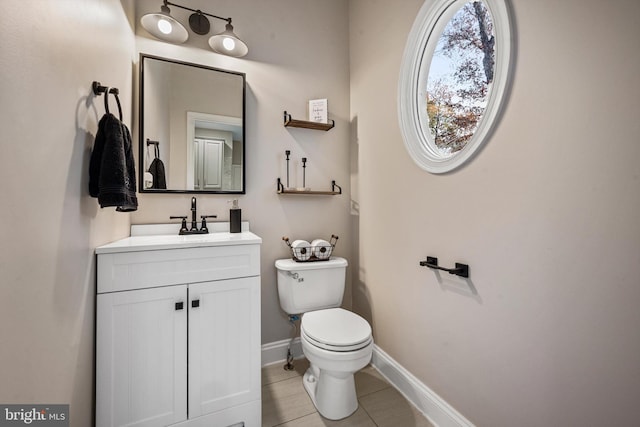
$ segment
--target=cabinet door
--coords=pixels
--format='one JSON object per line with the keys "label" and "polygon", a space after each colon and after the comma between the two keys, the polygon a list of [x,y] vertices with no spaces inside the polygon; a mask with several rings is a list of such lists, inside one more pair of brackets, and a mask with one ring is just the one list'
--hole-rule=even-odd
{"label": "cabinet door", "polygon": [[[101,294],[97,295],[96,382],[96,423],[97,427],[128,426],[145,427],[169,425],[186,419],[187,317],[187,286],[177,286]],[[183,303],[182,310],[176,303]]]}
{"label": "cabinet door", "polygon": [[251,401],[260,399],[260,277],[244,278],[201,283],[189,285],[189,417],[193,418]]}

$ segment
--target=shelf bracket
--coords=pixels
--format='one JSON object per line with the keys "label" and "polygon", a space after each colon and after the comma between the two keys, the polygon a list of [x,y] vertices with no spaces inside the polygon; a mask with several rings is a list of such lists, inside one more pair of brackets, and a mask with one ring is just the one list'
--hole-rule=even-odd
{"label": "shelf bracket", "polygon": [[[338,194],[342,194],[342,188],[338,185],[337,185],[335,180],[332,180],[332,190],[333,192]],[[336,186],[338,189],[337,193],[336,191]]]}

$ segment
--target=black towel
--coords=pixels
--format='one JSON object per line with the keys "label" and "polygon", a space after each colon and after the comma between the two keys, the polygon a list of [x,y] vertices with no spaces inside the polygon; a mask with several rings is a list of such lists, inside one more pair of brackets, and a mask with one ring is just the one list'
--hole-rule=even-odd
{"label": "black towel", "polygon": [[149,173],[151,173],[153,177],[153,182],[152,189],[167,189],[166,185],[165,168],[163,163],[157,156],[152,162],[149,167]]}
{"label": "black towel", "polygon": [[126,125],[113,115],[107,112],[100,121],[90,161],[89,193],[93,197],[97,197],[101,207],[116,206],[116,211],[127,212],[137,210],[135,167],[130,133]]}

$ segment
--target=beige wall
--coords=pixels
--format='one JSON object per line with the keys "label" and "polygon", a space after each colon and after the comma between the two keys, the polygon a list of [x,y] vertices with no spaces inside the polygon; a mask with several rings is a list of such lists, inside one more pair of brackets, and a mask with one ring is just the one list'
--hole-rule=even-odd
{"label": "beige wall", "polygon": [[[246,73],[247,87],[246,134],[247,193],[238,197],[243,219],[250,221],[251,229],[262,237],[262,343],[268,343],[289,338],[290,330],[286,317],[279,308],[274,260],[290,256],[282,236],[312,240],[317,237],[328,239],[332,233],[340,236],[335,253],[351,260],[352,237],[349,216],[349,104],[348,3],[343,0],[322,1],[306,0],[281,0],[219,1],[214,6],[206,0],[192,0],[188,5],[212,13],[232,17],[236,33],[249,44],[249,56],[239,59],[226,57],[212,52],[207,43],[208,38],[193,36],[183,45],[173,45],[156,41],[141,28],[137,28],[136,47],[141,52]],[[168,222],[169,215],[188,215],[191,195],[141,194],[139,211],[131,215],[133,224]],[[287,111],[297,118],[306,119],[308,99],[328,98],[330,118],[336,119],[336,127],[328,132],[283,128],[283,110]],[[276,179],[286,177],[285,154],[286,149],[291,150],[291,186],[302,186],[302,157],[308,157],[306,183],[315,189],[328,191],[332,180],[343,186],[344,194],[339,196],[277,196]],[[218,214],[218,220],[228,221],[231,195],[201,195],[197,197],[199,214]],[[159,9],[158,0],[136,1],[136,16]],[[170,12],[183,22],[187,22],[189,13],[172,7]],[[225,22],[212,20],[213,31],[222,31]],[[344,303],[350,306],[350,291]]]}
{"label": "beige wall", "polygon": [[[2,186],[2,206],[0,216],[0,403],[51,403],[70,404],[72,427],[92,425],[93,392],[95,267],[93,247],[128,235],[131,216],[102,208],[88,195],[88,164],[99,118],[104,114],[103,96],[95,99],[91,92],[92,80],[120,88],[125,122],[131,123],[131,66],[135,51],[133,34],[120,1],[31,0],[27,1],[3,1],[0,6],[0,126],[1,132],[0,179]],[[111,111],[117,111],[116,102],[111,100]]]}
{"label": "beige wall", "polygon": [[[477,426],[521,426],[636,425],[640,385],[639,355],[640,351],[640,221],[639,161],[640,59],[638,52],[640,3],[629,1],[512,1],[517,49],[513,87],[504,115],[492,139],[469,166],[441,177],[421,171],[405,152],[397,122],[397,81],[405,41],[422,0],[385,1],[351,0],[350,5],[351,96],[353,193],[360,215],[352,217],[359,236],[359,272],[354,284],[354,308],[372,319],[376,343]],[[457,261],[469,263],[472,275],[467,282],[417,266],[426,255],[438,256],[442,265],[451,266]]]}

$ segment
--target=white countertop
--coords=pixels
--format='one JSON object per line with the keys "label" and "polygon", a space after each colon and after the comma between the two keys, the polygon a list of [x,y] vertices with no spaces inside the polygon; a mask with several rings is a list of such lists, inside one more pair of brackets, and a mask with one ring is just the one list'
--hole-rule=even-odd
{"label": "white countertop", "polygon": [[182,235],[178,235],[179,224],[175,233],[169,234],[146,234],[145,231],[140,229],[144,227],[150,230],[160,230],[157,225],[137,225],[132,227],[132,236],[110,243],[100,246],[96,248],[96,254],[144,251],[151,250],[160,250],[203,247],[254,244],[261,244],[262,240],[261,238],[248,230],[248,227],[243,227],[243,231],[239,233],[231,233],[227,231],[212,231],[208,234]]}

